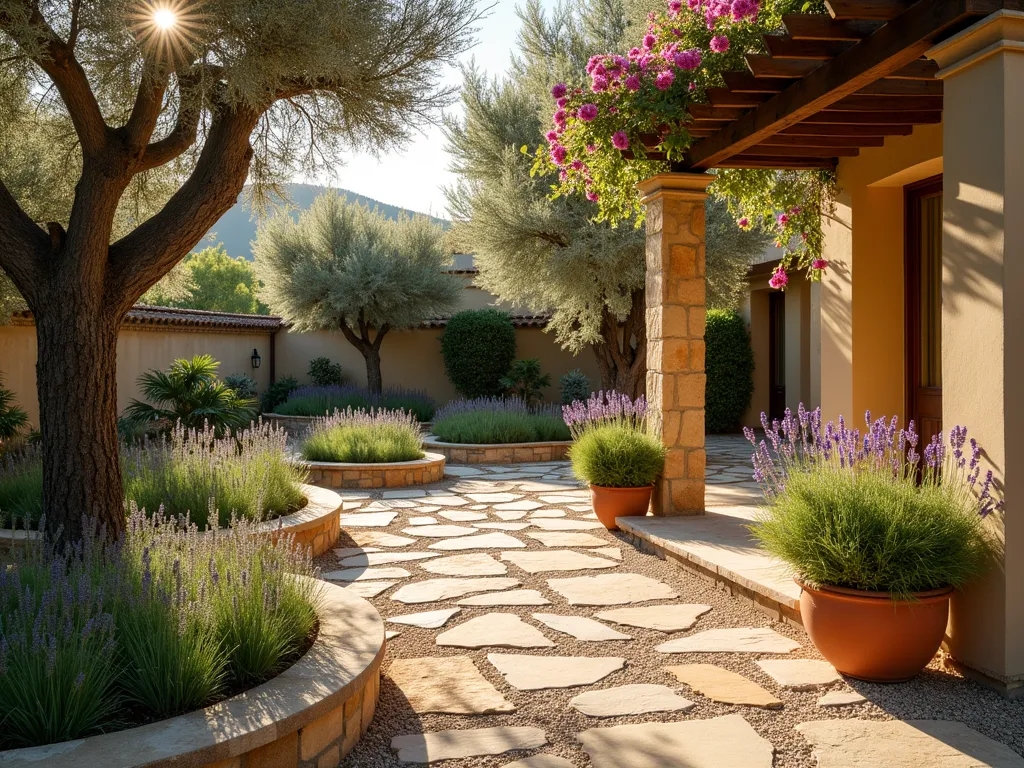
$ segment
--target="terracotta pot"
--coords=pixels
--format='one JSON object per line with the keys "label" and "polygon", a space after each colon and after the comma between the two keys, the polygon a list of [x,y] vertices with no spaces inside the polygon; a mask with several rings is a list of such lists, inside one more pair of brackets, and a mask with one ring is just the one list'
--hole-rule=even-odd
{"label": "terracotta pot", "polygon": [[804,627],[817,649],[841,674],[871,682],[900,682],[914,677],[930,662],[942,642],[947,624],[952,587],[917,593],[914,601],[894,601],[888,593],[862,591],[830,586],[812,587],[796,579],[802,589],[800,607]]}
{"label": "terracotta pot", "polygon": [[592,506],[600,522],[609,530],[617,530],[616,518],[620,516],[643,516],[647,514],[654,486],[648,486],[632,488],[616,488],[591,485],[592,499]]}

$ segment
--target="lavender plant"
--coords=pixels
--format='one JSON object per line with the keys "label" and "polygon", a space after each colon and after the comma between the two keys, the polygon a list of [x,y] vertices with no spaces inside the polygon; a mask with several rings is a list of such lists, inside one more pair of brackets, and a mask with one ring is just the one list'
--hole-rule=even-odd
{"label": "lavender plant", "polygon": [[158,515],[147,516],[132,505],[125,534],[114,542],[84,519],[85,539],[62,548],[42,539],[16,550],[8,567],[0,570],[0,722],[0,749],[54,743],[121,728],[145,718],[167,716],[208,704],[226,691],[259,682],[276,673],[306,647],[315,624],[320,588],[308,555],[285,536],[273,544],[247,521],[238,519],[230,530],[201,534],[196,525]]}
{"label": "lavender plant", "polygon": [[867,412],[865,431],[848,427],[844,419],[822,425],[820,410],[807,412],[801,405],[796,414],[787,410],[784,419],[771,422],[761,415],[766,437],[759,441],[751,428],[744,432],[755,448],[753,456],[754,476],[764,491],[767,504],[751,530],[766,550],[790,564],[801,578],[811,583],[887,592],[906,600],[914,593],[949,585],[961,587],[980,573],[993,542],[982,521],[1002,507],[991,470],[981,479],[982,449],[962,425],[952,428],[947,439],[941,432],[919,453],[920,441],[912,422],[900,430],[897,419],[873,418]]}
{"label": "lavender plant", "polygon": [[529,405],[520,398],[483,398],[452,400],[437,411],[433,426],[433,434],[444,442],[480,444],[501,444],[568,440],[570,436],[568,428],[562,419],[558,405]]}
{"label": "lavender plant", "polygon": [[424,456],[422,449],[423,435],[420,423],[414,415],[403,410],[366,410],[349,408],[337,410],[331,415],[315,419],[301,446],[301,455],[308,461],[363,463],[385,463],[416,460]]}
{"label": "lavender plant", "polygon": [[593,486],[617,488],[644,487],[651,485],[664,468],[665,451],[661,441],[649,431],[647,420],[647,403],[642,395],[634,401],[626,395],[613,391],[601,391],[591,395],[586,403],[578,401],[563,407],[563,419],[568,426],[575,441],[569,452],[574,472],[578,478]]}
{"label": "lavender plant", "polygon": [[628,396],[613,390],[603,391],[593,392],[585,402],[577,400],[562,408],[562,415],[574,438],[578,438],[585,431],[596,426],[623,426],[642,431],[646,429],[647,402],[643,394],[634,400]]}
{"label": "lavender plant", "polygon": [[286,401],[275,408],[275,412],[282,415],[305,416],[323,416],[347,408],[371,410],[385,409],[390,410],[404,410],[412,414],[421,422],[430,421],[434,416],[436,404],[424,391],[395,387],[386,389],[379,393],[374,393],[366,388],[353,385],[332,385],[328,386],[303,386],[292,390]]}

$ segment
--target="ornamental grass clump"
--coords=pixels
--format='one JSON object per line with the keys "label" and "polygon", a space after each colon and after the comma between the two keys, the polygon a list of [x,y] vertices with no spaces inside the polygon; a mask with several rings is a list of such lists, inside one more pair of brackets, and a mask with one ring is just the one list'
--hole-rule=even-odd
{"label": "ornamental grass clump", "polygon": [[217,437],[214,428],[188,429],[179,424],[167,436],[122,450],[125,498],[152,513],[160,509],[172,516],[187,516],[202,529],[211,525],[227,526],[233,518],[257,522],[290,513],[305,503],[300,486],[306,479],[306,472],[293,461],[287,450],[287,434],[280,428],[260,423],[248,429],[223,438]]}
{"label": "ornamental grass clump", "polygon": [[40,745],[82,738],[193,710],[268,679],[299,657],[313,640],[321,587],[307,554],[288,537],[282,535],[276,543],[256,534],[252,523],[239,519],[231,529],[202,535],[196,525],[156,514],[148,516],[130,505],[126,532],[113,543],[87,520],[82,522],[87,537],[66,547],[36,540],[16,549],[8,566],[0,571],[0,723],[0,749]]}
{"label": "ornamental grass clump", "polygon": [[414,415],[402,410],[355,410],[350,407],[314,421],[301,447],[301,455],[308,461],[359,463],[388,463],[417,460],[425,457],[422,449],[423,435],[420,423]]}
{"label": "ornamental grass clump", "polygon": [[872,420],[868,412],[866,433],[847,427],[843,419],[822,426],[820,410],[808,412],[801,406],[795,416],[788,409],[783,420],[770,423],[762,416],[767,439],[758,442],[752,429],[744,430],[755,447],[754,474],[768,501],[751,530],[764,549],[789,564],[805,583],[887,593],[900,600],[912,599],[914,593],[951,586],[960,588],[981,574],[992,546],[983,518],[1003,508],[996,496],[992,471],[981,477],[982,451],[975,440],[967,440],[967,429],[956,425],[945,440],[941,431],[921,453],[913,422],[898,430],[896,418]]}
{"label": "ornamental grass clump", "polygon": [[647,402],[642,396],[633,401],[628,396],[613,391],[593,393],[586,402],[577,401],[563,407],[563,417],[575,441],[569,452],[575,476],[593,486],[612,488],[640,488],[651,486],[664,467],[665,451],[661,441],[650,432],[646,418]]}
{"label": "ornamental grass clump", "polygon": [[367,388],[350,385],[334,385],[330,386],[305,386],[294,389],[289,395],[287,400],[273,409],[277,414],[295,416],[323,416],[348,409],[379,410],[403,410],[413,415],[421,422],[430,421],[434,416],[436,404],[425,392],[397,387],[384,389],[381,393],[370,392]]}
{"label": "ornamental grass clump", "polygon": [[569,430],[560,416],[558,405],[527,405],[523,400],[516,398],[484,398],[454,400],[437,410],[432,430],[434,435],[443,442],[470,444],[500,444],[563,441],[570,440]]}

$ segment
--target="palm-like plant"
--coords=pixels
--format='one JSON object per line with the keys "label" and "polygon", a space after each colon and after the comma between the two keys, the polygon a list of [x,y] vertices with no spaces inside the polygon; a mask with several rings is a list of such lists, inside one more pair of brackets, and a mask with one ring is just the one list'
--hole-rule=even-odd
{"label": "palm-like plant", "polygon": [[529,406],[534,406],[542,400],[542,389],[551,385],[551,375],[542,373],[540,360],[536,358],[515,361],[510,368],[508,373],[498,381],[504,389],[507,395],[521,399]]}
{"label": "palm-like plant", "polygon": [[0,379],[0,442],[16,437],[28,423],[28,417],[26,412],[14,404],[14,393],[2,387],[2,379]]}
{"label": "palm-like plant", "polygon": [[207,354],[174,361],[167,372],[155,370],[142,374],[137,381],[148,404],[134,399],[125,412],[126,417],[134,423],[151,425],[158,421],[179,422],[185,427],[202,429],[205,423],[214,428],[219,435],[228,429],[246,427],[256,414],[256,400],[245,397],[216,377],[220,363]]}

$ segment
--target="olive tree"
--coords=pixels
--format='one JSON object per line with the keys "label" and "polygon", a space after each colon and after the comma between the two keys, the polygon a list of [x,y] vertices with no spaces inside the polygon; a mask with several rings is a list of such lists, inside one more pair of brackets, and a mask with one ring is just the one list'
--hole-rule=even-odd
{"label": "olive tree", "polygon": [[[0,178],[0,266],[34,314],[38,344],[38,388],[44,476],[43,505],[49,529],[76,536],[82,516],[96,516],[114,533],[125,526],[116,429],[115,351],[119,323],[138,298],[191,250],[238,197],[248,178],[258,187],[286,178],[294,169],[338,161],[343,150],[356,145],[380,150],[402,143],[415,123],[432,118],[452,94],[438,85],[442,69],[469,46],[477,13],[473,0],[348,0],[71,0],[0,0],[0,135],[8,135],[15,118],[57,125],[46,154],[73,182],[57,191],[68,203],[39,207],[18,193],[19,185]],[[152,214],[138,201],[161,194]],[[166,183],[152,190],[151,178]]]}
{"label": "olive tree", "polygon": [[364,356],[369,390],[379,393],[382,389],[380,346],[389,330],[413,328],[425,319],[449,315],[458,304],[463,283],[459,277],[445,271],[452,258],[443,248],[443,230],[424,216],[404,217],[394,220],[330,192],[317,198],[295,221],[286,213],[278,214],[261,227],[254,245],[256,276],[263,285],[259,297],[297,331],[338,330]]}

